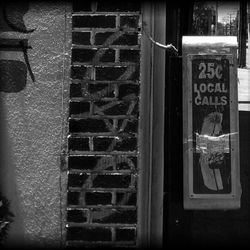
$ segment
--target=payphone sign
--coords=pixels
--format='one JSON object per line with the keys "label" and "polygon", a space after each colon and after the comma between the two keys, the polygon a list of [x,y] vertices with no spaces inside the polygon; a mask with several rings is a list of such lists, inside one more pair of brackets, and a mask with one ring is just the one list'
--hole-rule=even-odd
{"label": "payphone sign", "polygon": [[207,56],[203,56],[197,55],[192,58],[192,106],[193,154],[193,194],[230,194],[232,191],[231,175],[230,130],[230,64],[229,59],[224,56],[211,55]]}

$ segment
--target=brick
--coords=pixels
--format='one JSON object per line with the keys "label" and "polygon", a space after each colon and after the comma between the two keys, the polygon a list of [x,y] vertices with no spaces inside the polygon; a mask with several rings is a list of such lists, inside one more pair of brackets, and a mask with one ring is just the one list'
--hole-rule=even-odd
{"label": "brick", "polygon": [[75,62],[91,62],[96,52],[96,50],[92,49],[72,49],[72,61]]}
{"label": "brick", "polygon": [[85,182],[89,177],[89,175],[85,174],[69,174],[68,177],[68,186],[71,187],[82,187]]}
{"label": "brick", "polygon": [[96,70],[96,80],[118,80],[120,76],[122,76],[126,70],[126,67],[97,67]]}
{"label": "brick", "polygon": [[140,60],[140,50],[133,50],[125,49],[121,49],[120,52],[120,62],[139,62]]}
{"label": "brick", "polygon": [[126,224],[135,224],[137,221],[137,213],[136,209],[114,209],[110,210],[106,209],[106,210],[107,211],[103,210],[103,217],[100,216],[101,212],[100,210],[93,210],[92,213],[92,222],[95,223],[101,223]]}
{"label": "brick", "polygon": [[122,151],[133,151],[137,150],[137,138],[133,137],[122,137],[124,138],[120,138],[122,139],[118,141],[117,142],[115,145],[113,150]]}
{"label": "brick", "polygon": [[132,205],[136,206],[137,204],[137,195],[136,193],[128,192],[117,192],[116,195],[116,205]]}
{"label": "brick", "polygon": [[102,84],[88,84],[88,91],[90,95],[94,98],[102,98],[107,97],[111,98],[115,97],[115,85],[113,84],[104,84],[100,83]]}
{"label": "brick", "polygon": [[88,151],[90,150],[89,145],[89,138],[74,138],[70,137],[68,140],[69,150],[73,150],[73,151],[77,150],[78,151]]}
{"label": "brick", "polygon": [[136,229],[134,228],[117,228],[116,231],[116,241],[135,241],[136,239]]}
{"label": "brick", "polygon": [[[100,50],[96,53],[98,54],[99,52],[99,55],[102,54],[102,56],[100,56],[99,62],[115,62],[115,50],[111,49],[98,49]],[[104,51],[104,53],[101,52]]]}
{"label": "brick", "polygon": [[85,15],[87,16],[73,16],[72,21],[72,23],[73,27],[78,28],[115,28],[116,24],[116,16],[104,16],[106,15],[98,16],[89,16]]}
{"label": "brick", "polygon": [[92,228],[84,227],[71,227],[67,228],[67,240],[73,240],[92,241],[111,241],[112,236],[110,228],[103,228],[97,227],[99,228],[91,227]]}
{"label": "brick", "polygon": [[71,192],[69,191],[67,195],[67,204],[70,205],[78,205],[79,203],[79,197],[80,193],[78,192]]}
{"label": "brick", "polygon": [[71,67],[71,78],[74,79],[89,79],[91,76],[90,77],[88,67],[84,66],[75,66]]}
{"label": "brick", "polygon": [[133,66],[127,66],[125,67],[97,67],[96,70],[96,80],[138,80],[139,78],[139,71],[138,73],[139,67]]}
{"label": "brick", "polygon": [[133,84],[123,84],[119,85],[119,93],[118,97],[119,99],[123,99],[127,100],[132,98],[135,99],[133,98],[138,98],[139,94],[139,85]]}
{"label": "brick", "polygon": [[83,132],[93,132],[97,133],[104,132],[108,132],[110,131],[107,127],[104,121],[105,120],[97,119],[92,119],[88,118],[90,119],[82,119],[78,120],[70,119],[69,122],[69,131],[70,133]]}
{"label": "brick", "polygon": [[116,165],[116,169],[119,170],[133,170],[137,169],[137,157],[129,156],[117,156]]}
{"label": "brick", "polygon": [[103,113],[106,115],[126,115],[130,105],[130,102],[118,102],[120,103],[109,101],[101,101],[97,102],[94,102],[94,105],[98,107],[97,110],[102,109]]}
{"label": "brick", "polygon": [[141,7],[140,6],[140,1],[118,2],[116,1],[99,1],[97,6],[97,10],[100,11],[139,11]]}
{"label": "brick", "polygon": [[138,64],[137,66],[131,67],[131,66],[127,68],[127,72],[131,72],[128,74],[126,75],[128,76],[123,77],[123,80],[128,79],[134,81],[139,81],[140,75],[140,68]]}
{"label": "brick", "polygon": [[89,45],[91,44],[90,39],[90,32],[72,32],[72,43],[76,45]]}
{"label": "brick", "polygon": [[102,157],[88,156],[70,156],[68,160],[68,163],[69,169],[73,169],[88,170],[92,170],[96,167],[98,162],[101,158]]}
{"label": "brick", "polygon": [[75,97],[82,97],[82,93],[81,84],[79,83],[77,84],[73,83],[75,84],[70,84],[70,98]]}
{"label": "brick", "polygon": [[91,170],[95,170],[95,171],[99,170],[100,171],[104,169],[107,170],[113,170],[114,164],[114,157],[112,156],[70,156],[69,159],[69,169]]}
{"label": "brick", "polygon": [[73,0],[72,4],[73,6],[73,12],[87,11],[91,11],[91,1],[85,1],[77,0]]}
{"label": "brick", "polygon": [[82,97],[89,98],[88,87],[88,83],[85,81],[80,82],[76,83],[78,81],[74,81],[76,82],[70,84],[70,96],[73,97]]}
{"label": "brick", "polygon": [[111,204],[112,199],[112,195],[111,193],[103,192],[86,192],[85,197],[85,201],[86,205],[106,205]]}
{"label": "brick", "polygon": [[94,149],[94,151],[105,151],[109,152],[114,151],[133,151],[137,150],[137,138],[133,137],[122,137],[118,138],[106,137],[98,137],[93,139]]}
{"label": "brick", "polygon": [[[115,60],[115,51],[112,49],[73,49],[72,52],[72,61],[77,62],[88,63],[86,62],[91,63],[91,62],[96,64],[99,62],[114,62]],[[94,60],[95,57],[99,59],[96,62],[96,59]],[[95,55],[99,55],[99,57],[97,56]]]}
{"label": "brick", "polygon": [[99,33],[96,33],[95,38],[95,45],[102,45],[105,41],[106,43],[106,41],[109,37],[114,35],[116,33],[112,32],[103,32]]}
{"label": "brick", "polygon": [[138,28],[139,24],[139,16],[137,15],[133,16],[121,16],[120,19],[120,24],[121,28]]}
{"label": "brick", "polygon": [[90,111],[90,103],[88,102],[70,102],[69,109],[70,116],[72,114],[84,114],[88,115]]}
{"label": "brick", "polygon": [[138,33],[127,34],[127,33],[123,35],[118,38],[113,44],[116,45],[125,45],[130,46],[137,45],[138,43]]}
{"label": "brick", "polygon": [[94,138],[93,141],[94,147],[94,151],[105,151],[109,152],[113,150],[112,142],[116,139],[112,138],[109,138],[104,137],[100,138]]}
{"label": "brick", "polygon": [[87,221],[87,216],[88,218],[87,211],[85,210],[68,210],[67,213],[67,221],[70,222],[83,223]]}
{"label": "brick", "polygon": [[[125,132],[131,135],[137,134],[138,132],[138,120],[136,119],[129,119],[131,120],[127,120],[125,128],[124,127],[123,132]],[[119,119],[118,122],[118,128],[121,128],[124,122],[124,120],[123,119]],[[132,111],[133,116],[134,115]]]}
{"label": "brick", "polygon": [[128,188],[130,185],[131,180],[131,176],[129,175],[120,175],[114,174],[116,175],[106,174],[99,174],[93,180],[93,187],[99,188],[97,187],[104,188]]}
{"label": "brick", "polygon": [[[138,43],[138,33],[134,32],[135,33],[127,33],[120,36],[108,45],[137,45]],[[95,36],[95,44],[97,45],[101,45],[106,42],[106,40],[112,36],[115,36],[115,33],[113,32],[105,32],[101,33],[97,33]]]}
{"label": "brick", "polygon": [[91,170],[97,171],[108,170],[114,170],[114,166],[118,170],[133,170],[137,169],[137,157],[133,156],[129,156],[119,155],[117,156],[69,156],[68,163],[69,169]]}
{"label": "brick", "polygon": [[138,101],[135,105],[131,114],[137,116],[138,118],[139,114],[139,104]]}

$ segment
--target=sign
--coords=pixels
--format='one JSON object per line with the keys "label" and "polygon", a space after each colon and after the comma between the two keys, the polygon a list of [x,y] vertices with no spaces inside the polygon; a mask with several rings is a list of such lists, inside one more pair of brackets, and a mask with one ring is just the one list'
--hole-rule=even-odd
{"label": "sign", "polygon": [[183,77],[184,85],[183,100],[184,136],[184,208],[189,209],[226,209],[239,208],[239,198],[240,194],[239,175],[238,115],[237,104],[237,70],[234,55],[231,53],[223,53],[219,54],[217,49],[217,53],[187,54],[184,53]]}
{"label": "sign", "polygon": [[192,89],[193,137],[193,194],[211,194],[215,193],[230,194],[232,190],[231,174],[230,137],[230,95],[229,62],[229,58],[218,56],[196,56],[192,58]]}

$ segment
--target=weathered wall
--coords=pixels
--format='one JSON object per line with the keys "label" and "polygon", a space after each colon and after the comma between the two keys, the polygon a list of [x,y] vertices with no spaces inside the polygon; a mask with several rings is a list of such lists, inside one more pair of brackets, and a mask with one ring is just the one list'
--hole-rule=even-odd
{"label": "weathered wall", "polygon": [[[61,241],[61,214],[60,181],[61,177],[60,162],[60,157],[64,136],[64,119],[66,111],[63,96],[67,96],[67,81],[68,70],[67,63],[70,59],[68,48],[70,37],[67,31],[69,23],[66,19],[70,11],[70,3],[64,2],[43,2],[35,1],[29,3],[29,9],[23,16],[24,23],[27,29],[36,28],[34,32],[25,34],[8,29],[1,33],[0,38],[26,38],[32,48],[28,50],[29,59],[36,82],[32,82],[28,72],[26,85],[19,92],[0,92],[0,117],[1,123],[0,132],[1,142],[0,159],[1,163],[0,176],[1,189],[10,202],[10,209],[15,214],[14,221],[10,226],[8,244],[12,245],[21,244],[46,246],[51,245],[59,245]],[[23,53],[18,51],[0,51],[0,60],[6,59],[24,61]]]}

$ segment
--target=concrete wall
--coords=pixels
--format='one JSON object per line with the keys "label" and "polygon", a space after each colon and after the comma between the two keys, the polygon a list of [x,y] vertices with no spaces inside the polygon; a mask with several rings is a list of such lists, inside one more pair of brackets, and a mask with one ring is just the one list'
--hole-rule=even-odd
{"label": "concrete wall", "polygon": [[[65,130],[65,119],[67,111],[67,99],[63,98],[67,96],[68,76],[69,68],[67,64],[70,60],[70,35],[68,31],[70,26],[69,16],[71,10],[70,3],[64,2],[50,2],[30,1],[29,9],[23,16],[24,23],[27,29],[37,29],[33,32],[25,34],[10,29],[1,33],[0,38],[23,38],[28,39],[29,44],[33,48],[28,50],[29,59],[36,82],[33,83],[28,72],[26,86],[20,91],[15,93],[7,92],[0,92],[0,170],[0,183],[2,192],[10,202],[10,210],[15,214],[14,221],[11,225],[7,245],[22,245],[59,246],[61,242],[62,226],[63,219],[61,209],[63,202],[60,195],[62,173],[60,163],[60,156],[64,142]],[[0,51],[0,60],[17,60],[24,61],[23,53],[18,51]]]}

